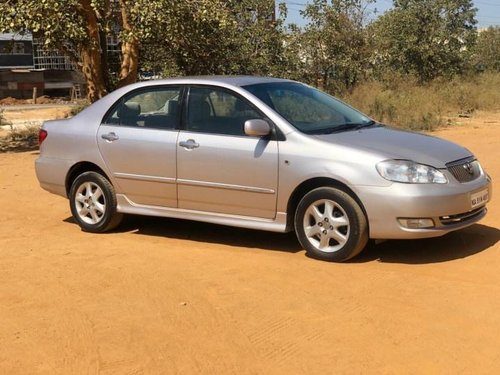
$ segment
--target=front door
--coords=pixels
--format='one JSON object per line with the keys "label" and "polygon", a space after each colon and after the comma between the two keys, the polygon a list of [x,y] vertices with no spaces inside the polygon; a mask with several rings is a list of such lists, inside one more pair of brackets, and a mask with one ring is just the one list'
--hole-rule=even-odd
{"label": "front door", "polygon": [[176,169],[176,146],[178,134],[178,102],[180,95],[180,87],[160,86],[140,89],[129,94],[119,101],[104,120],[99,129],[97,137],[99,149],[108,168],[117,182],[120,189],[133,203],[158,206],[177,207]]}
{"label": "front door", "polygon": [[244,134],[243,124],[247,119],[263,118],[259,111],[244,99],[224,88],[200,87],[190,87],[187,103],[187,112],[185,118],[186,129],[180,132],[177,144],[178,208],[272,219],[276,214],[276,205],[278,174],[278,142],[268,137],[251,137]]}

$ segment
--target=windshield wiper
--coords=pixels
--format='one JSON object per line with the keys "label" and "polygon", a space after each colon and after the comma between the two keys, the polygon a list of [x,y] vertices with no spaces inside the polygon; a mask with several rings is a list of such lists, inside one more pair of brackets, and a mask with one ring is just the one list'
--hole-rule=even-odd
{"label": "windshield wiper", "polygon": [[347,123],[335,126],[330,128],[318,130],[313,133],[315,134],[330,134],[345,131],[354,131],[369,127],[377,126],[381,126],[381,125],[372,120],[371,121],[364,123]]}
{"label": "windshield wiper", "polygon": [[373,120],[369,120],[371,121],[365,123],[355,124],[356,131],[363,128],[376,127],[382,126],[384,125],[380,124]]}

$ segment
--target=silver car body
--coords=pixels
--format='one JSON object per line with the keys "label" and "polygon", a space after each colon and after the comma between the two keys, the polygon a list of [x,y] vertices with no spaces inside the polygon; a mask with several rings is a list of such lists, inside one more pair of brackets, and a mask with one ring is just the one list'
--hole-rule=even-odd
{"label": "silver car body", "polygon": [[[109,94],[71,119],[46,122],[43,127],[49,134],[41,146],[40,156],[36,161],[36,173],[42,187],[50,192],[68,197],[68,179],[73,169],[93,165],[102,170],[114,186],[117,196],[117,212],[179,218],[271,231],[284,232],[293,229],[290,209],[297,193],[322,184],[337,184],[352,192],[364,210],[369,223],[369,236],[373,239],[418,238],[439,236],[475,223],[486,215],[485,201],[477,206],[472,202],[477,194],[491,197],[491,181],[483,170],[473,181],[459,183],[450,171],[450,162],[475,160],[470,151],[453,143],[433,137],[384,127],[377,127],[324,135],[308,135],[299,131],[267,105],[242,87],[249,84],[284,81],[272,78],[246,77],[197,77],[143,82],[124,87]],[[128,92],[143,87],[170,85],[216,86],[230,90],[245,98],[267,116],[282,134],[282,139],[266,139],[257,137],[208,134],[183,130],[165,130],[114,126],[101,123],[109,108]],[[392,182],[382,178],[375,168],[377,163],[389,159],[405,159],[432,166],[440,170],[449,179],[447,184],[409,184]],[[398,218],[432,218],[436,227],[412,229],[402,226]],[[119,138],[113,141],[102,139],[111,134]]]}

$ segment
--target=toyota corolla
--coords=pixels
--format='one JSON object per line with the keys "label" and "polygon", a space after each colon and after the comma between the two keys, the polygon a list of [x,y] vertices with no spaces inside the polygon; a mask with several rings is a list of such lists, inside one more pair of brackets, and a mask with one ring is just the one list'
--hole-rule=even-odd
{"label": "toyota corolla", "polygon": [[486,216],[486,205],[491,196],[491,180],[473,154],[465,148],[438,138],[397,129],[381,124],[331,96],[304,84],[289,80],[257,77],[200,77],[150,81],[131,85],[112,92],[70,119],[45,122],[40,132],[40,155],[36,162],[36,173],[42,187],[48,191],[68,198],[73,217],[83,230],[90,232],[106,232],[118,226],[124,214],[153,215],[279,232],[295,231],[299,241],[310,256],[324,260],[343,261],[358,255],[369,239],[413,239],[439,236],[471,225]]}

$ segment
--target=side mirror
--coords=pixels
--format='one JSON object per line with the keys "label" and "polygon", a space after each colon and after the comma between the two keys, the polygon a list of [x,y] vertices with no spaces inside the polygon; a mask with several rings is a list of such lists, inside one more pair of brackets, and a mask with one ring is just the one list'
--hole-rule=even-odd
{"label": "side mirror", "polygon": [[258,137],[265,136],[269,135],[271,131],[271,127],[267,121],[260,119],[251,119],[244,122],[244,131],[246,135],[251,136]]}

